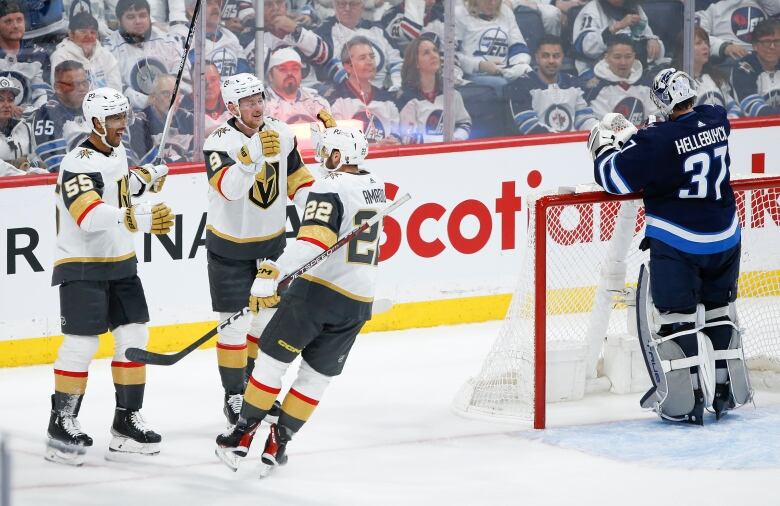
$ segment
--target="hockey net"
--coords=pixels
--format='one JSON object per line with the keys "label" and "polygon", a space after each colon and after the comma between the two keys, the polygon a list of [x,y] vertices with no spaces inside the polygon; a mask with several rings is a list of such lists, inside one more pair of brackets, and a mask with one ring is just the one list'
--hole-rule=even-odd
{"label": "hockey net", "polygon": [[[604,345],[610,335],[636,336],[631,309],[639,267],[649,256],[638,247],[644,233],[644,210],[637,196],[617,196],[598,191],[536,196],[530,203],[525,261],[506,316],[499,333],[478,374],[467,381],[455,397],[454,409],[462,414],[529,421],[537,428],[544,428],[546,402],[563,398],[548,399],[547,385],[555,381],[556,368],[547,359],[568,360],[575,356],[583,366],[590,390],[609,390],[610,380],[602,376]],[[780,176],[733,180],[743,238],[737,309],[743,333],[745,354],[753,375],[768,371],[780,371]]]}

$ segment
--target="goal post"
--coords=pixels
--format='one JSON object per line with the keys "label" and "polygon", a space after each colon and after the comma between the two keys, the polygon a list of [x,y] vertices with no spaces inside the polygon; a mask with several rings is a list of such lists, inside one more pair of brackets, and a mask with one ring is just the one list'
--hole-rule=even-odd
{"label": "goal post", "polygon": [[[455,411],[465,415],[532,422],[535,429],[546,426],[546,403],[581,399],[586,391],[643,392],[649,385],[635,329],[634,292],[639,268],[649,257],[637,247],[644,235],[644,211],[639,194],[612,195],[602,191],[574,191],[536,197],[530,200],[525,258],[509,309],[493,345],[479,372],[465,383],[452,402]],[[744,332],[745,354],[751,369],[780,370],[780,252],[780,177],[759,177],[732,181],[742,228],[743,246],[737,309]]]}

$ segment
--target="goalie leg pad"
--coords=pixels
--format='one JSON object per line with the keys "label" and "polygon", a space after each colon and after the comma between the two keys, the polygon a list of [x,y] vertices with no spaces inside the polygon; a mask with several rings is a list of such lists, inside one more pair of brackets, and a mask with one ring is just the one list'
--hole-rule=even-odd
{"label": "goalie leg pad", "polygon": [[714,406],[717,413],[744,405],[752,400],[753,392],[749,377],[748,371],[745,361],[735,304],[731,302],[728,306],[722,306],[709,309],[705,314],[705,325],[704,332],[712,339],[714,350],[714,358],[718,367],[717,378],[717,384],[728,386],[720,389],[729,394],[728,399],[721,399]]}
{"label": "goalie leg pad", "polygon": [[714,360],[709,339],[699,331],[703,323],[704,314],[703,305],[697,313],[687,314],[678,313],[658,315],[652,303],[649,270],[645,264],[641,269],[637,291],[637,329],[646,364],[653,386],[640,401],[641,407],[655,410],[661,418],[677,421],[686,421],[700,424],[704,407],[713,401],[715,387],[714,376]]}

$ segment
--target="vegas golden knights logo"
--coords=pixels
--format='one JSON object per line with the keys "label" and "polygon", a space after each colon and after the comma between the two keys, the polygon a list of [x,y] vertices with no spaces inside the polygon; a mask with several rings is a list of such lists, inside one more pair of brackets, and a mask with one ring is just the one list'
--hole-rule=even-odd
{"label": "vegas golden knights logo", "polygon": [[131,205],[129,191],[129,180],[128,176],[124,176],[118,182],[118,199],[119,207],[124,207],[129,208]]}
{"label": "vegas golden knights logo", "polygon": [[256,174],[254,184],[249,193],[249,200],[262,209],[267,209],[275,202],[279,195],[279,162],[270,163],[264,162],[262,170]]}

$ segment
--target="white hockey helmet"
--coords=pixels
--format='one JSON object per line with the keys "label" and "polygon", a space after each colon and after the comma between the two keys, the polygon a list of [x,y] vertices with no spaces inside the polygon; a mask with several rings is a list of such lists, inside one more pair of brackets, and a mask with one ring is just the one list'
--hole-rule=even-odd
{"label": "white hockey helmet", "polygon": [[367,155],[368,151],[368,144],[364,134],[361,129],[350,127],[334,127],[325,129],[318,143],[315,153],[315,158],[321,162],[325,161],[331,154],[333,150],[338,150],[341,156],[339,165],[329,170],[333,171],[344,165],[358,165],[362,163]]}
{"label": "white hockey helmet", "polygon": [[666,115],[670,114],[675,106],[689,99],[697,96],[696,89],[696,85],[688,74],[673,68],[669,68],[661,71],[655,76],[652,86],[651,99],[659,108]]}
{"label": "white hockey helmet", "polygon": [[16,80],[8,76],[0,76],[0,91],[11,91],[14,96],[15,97],[22,93],[22,89]]}
{"label": "white hockey helmet", "polygon": [[262,95],[265,100],[265,89],[263,83],[255,75],[248,73],[240,73],[223,79],[221,90],[221,95],[226,106],[230,103],[234,104],[238,107],[240,99],[258,94]]}
{"label": "white hockey helmet", "polygon": [[96,118],[101,126],[102,124],[105,130],[105,118],[111,116],[123,113],[129,113],[130,108],[128,100],[123,94],[112,88],[106,87],[102,87],[89,92],[84,99],[82,106],[84,117],[92,125],[92,118]]}

